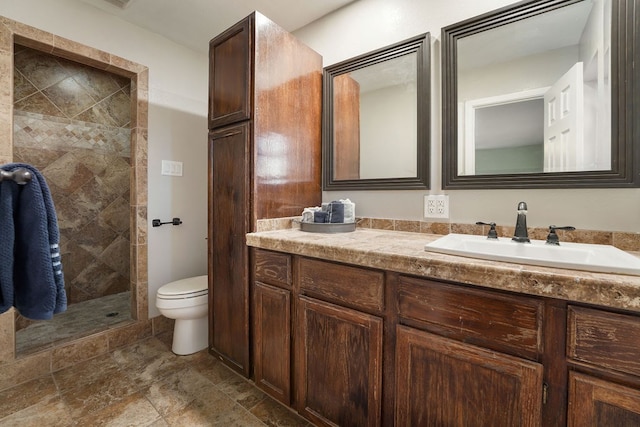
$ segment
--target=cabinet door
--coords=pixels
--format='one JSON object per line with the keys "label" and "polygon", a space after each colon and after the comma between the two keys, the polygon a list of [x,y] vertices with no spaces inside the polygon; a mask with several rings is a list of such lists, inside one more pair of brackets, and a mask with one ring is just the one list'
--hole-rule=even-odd
{"label": "cabinet door", "polygon": [[569,378],[569,398],[568,425],[572,427],[635,427],[640,425],[640,391],[571,371]]}
{"label": "cabinet door", "polygon": [[254,302],[254,365],[255,383],[273,397],[288,405],[291,401],[291,366],[290,362],[291,354],[290,336],[291,330],[291,293],[292,292],[255,281],[253,298]]}
{"label": "cabinet door", "polygon": [[249,372],[249,302],[248,249],[245,243],[245,235],[249,230],[248,214],[249,202],[248,190],[249,172],[249,124],[245,122],[240,125],[219,130],[210,134],[210,163],[209,240],[210,291],[209,295],[210,323],[210,342],[213,350],[233,367],[248,376]]}
{"label": "cabinet door", "polygon": [[380,426],[381,412],[382,336],[382,318],[305,297],[298,297],[298,318],[296,334],[296,376],[298,412],[312,420],[315,424],[329,426]]}
{"label": "cabinet door", "polygon": [[404,326],[398,326],[396,352],[396,425],[409,427],[428,426],[489,426],[493,427],[540,426],[543,370],[542,365],[512,356],[505,355]]}
{"label": "cabinet door", "polygon": [[251,15],[211,40],[209,48],[209,128],[213,129],[250,118],[252,85],[251,73],[252,67],[252,53],[251,49],[254,17]]}

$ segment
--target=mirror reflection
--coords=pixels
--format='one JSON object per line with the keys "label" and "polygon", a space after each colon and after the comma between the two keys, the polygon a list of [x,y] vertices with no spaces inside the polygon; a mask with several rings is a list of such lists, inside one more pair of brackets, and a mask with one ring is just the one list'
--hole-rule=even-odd
{"label": "mirror reflection", "polygon": [[443,189],[552,188],[640,187],[640,156],[635,146],[640,99],[635,83],[639,78],[637,36],[640,0],[526,0],[444,27],[441,34],[442,52],[442,115]]}
{"label": "mirror reflection", "polygon": [[458,175],[507,174],[611,170],[611,0],[584,0],[546,13],[457,39],[458,161]]}
{"label": "mirror reflection", "polygon": [[428,183],[429,93],[429,56],[428,33],[357,57],[326,68],[324,74],[323,148],[324,154],[324,189],[352,189],[427,188]]}
{"label": "mirror reflection", "polygon": [[417,153],[417,76],[416,72],[417,54],[413,53],[336,76],[333,81],[334,129],[333,138],[334,156],[334,180],[390,178],[399,177],[415,177],[417,173],[416,157]]}

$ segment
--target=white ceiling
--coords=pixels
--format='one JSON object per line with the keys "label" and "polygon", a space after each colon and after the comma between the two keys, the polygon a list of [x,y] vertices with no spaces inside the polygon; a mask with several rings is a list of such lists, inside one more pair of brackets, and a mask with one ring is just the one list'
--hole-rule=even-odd
{"label": "white ceiling", "polygon": [[288,31],[294,31],[349,3],[358,0],[75,0],[89,4],[131,23],[163,36],[177,43],[201,52],[207,52],[209,40],[254,11],[258,11]]}

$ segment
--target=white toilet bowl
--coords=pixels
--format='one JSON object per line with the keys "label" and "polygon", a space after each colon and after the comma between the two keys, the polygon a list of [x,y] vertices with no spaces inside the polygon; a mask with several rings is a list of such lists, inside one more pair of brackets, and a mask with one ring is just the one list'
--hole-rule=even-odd
{"label": "white toilet bowl", "polygon": [[175,320],[172,349],[175,354],[186,355],[195,353],[208,347],[208,275],[203,275],[179,280],[164,285],[158,290],[156,298],[156,306],[162,315]]}

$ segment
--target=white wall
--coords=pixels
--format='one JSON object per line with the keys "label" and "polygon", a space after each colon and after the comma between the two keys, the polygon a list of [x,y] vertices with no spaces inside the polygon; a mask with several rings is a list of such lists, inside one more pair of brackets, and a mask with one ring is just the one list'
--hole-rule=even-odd
{"label": "white wall", "polygon": [[[356,203],[358,216],[380,217],[417,220],[423,219],[423,196],[428,193],[442,193],[441,176],[441,100],[440,33],[442,27],[513,3],[511,0],[359,0],[295,32],[298,37],[322,55],[327,66],[425,32],[430,32],[432,39],[432,68],[431,191],[340,191],[324,192],[324,201],[348,197]],[[521,199],[529,203],[528,226],[545,226],[552,224],[569,224],[583,229],[640,232],[640,189],[572,189],[568,190],[449,190],[451,222],[471,223],[479,220],[496,222],[502,225],[515,225],[516,206]]]}
{"label": "white wall", "polygon": [[[178,45],[164,38],[118,19],[82,2],[71,0],[2,0],[0,4],[0,15],[147,66],[149,70],[148,220],[149,312],[152,318],[160,314],[155,307],[155,293],[162,284],[184,277],[206,274],[207,194],[207,103],[208,69],[206,55]],[[161,159],[183,161],[184,177],[160,176]],[[166,221],[179,216],[184,223],[179,226],[151,227],[151,219],[158,218]]]}
{"label": "white wall", "polygon": [[417,89],[415,84],[389,86],[376,90],[362,93],[360,99],[360,179],[374,178],[415,177],[417,173],[416,155],[417,125],[416,94]]}

